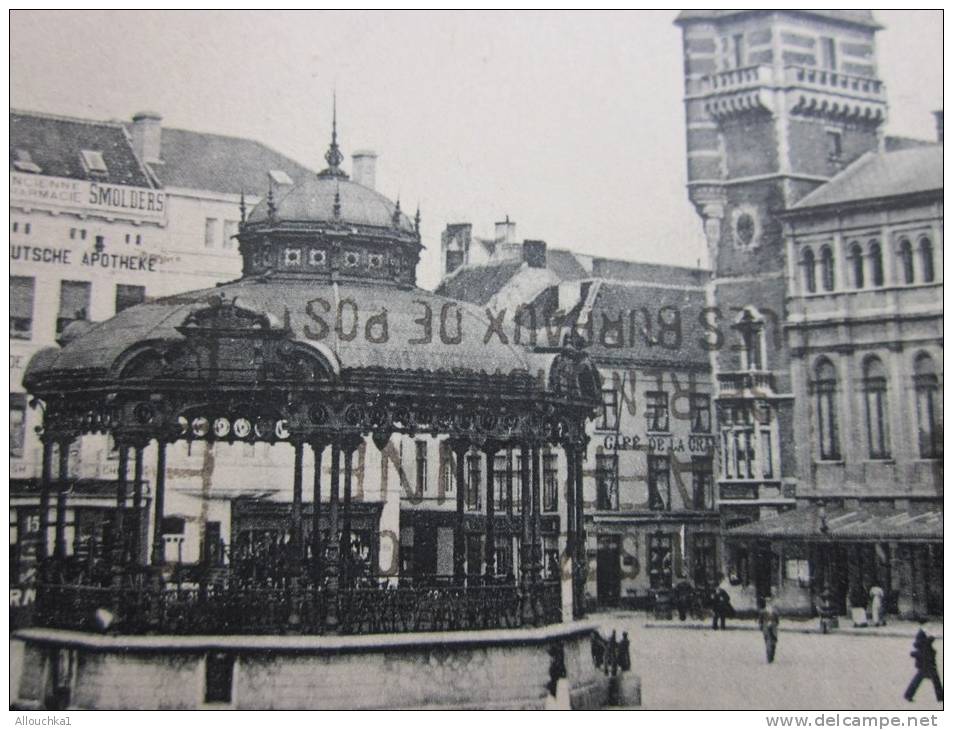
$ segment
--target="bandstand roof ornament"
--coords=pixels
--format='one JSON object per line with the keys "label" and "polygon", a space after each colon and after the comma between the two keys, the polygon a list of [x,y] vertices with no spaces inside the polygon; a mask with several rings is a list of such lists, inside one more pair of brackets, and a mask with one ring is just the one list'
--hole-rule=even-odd
{"label": "bandstand roof ornament", "polygon": [[333,101],[332,124],[332,133],[330,145],[324,157],[329,166],[317,175],[321,178],[337,178],[348,179],[348,175],[344,171],[339,168],[344,159],[343,153],[340,150],[337,140],[336,113],[336,93]]}

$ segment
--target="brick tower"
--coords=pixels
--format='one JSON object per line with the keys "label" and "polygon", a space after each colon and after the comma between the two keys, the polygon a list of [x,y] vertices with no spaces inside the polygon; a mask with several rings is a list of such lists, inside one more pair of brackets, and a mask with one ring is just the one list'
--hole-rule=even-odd
{"label": "brick tower", "polygon": [[703,221],[713,275],[711,297],[719,312],[709,320],[724,335],[713,355],[718,374],[722,464],[719,474],[721,505],[729,524],[765,516],[794,504],[795,470],[792,437],[789,363],[782,330],[785,314],[785,253],[778,214],[866,152],[878,149],[887,107],[884,86],[877,76],[875,33],[880,27],[870,11],[683,10],[676,21],[683,34],[689,197]]}

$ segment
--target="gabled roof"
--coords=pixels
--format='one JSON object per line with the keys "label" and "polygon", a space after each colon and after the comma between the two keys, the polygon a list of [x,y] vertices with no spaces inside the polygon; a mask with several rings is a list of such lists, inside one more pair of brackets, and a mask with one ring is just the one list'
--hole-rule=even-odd
{"label": "gabled roof", "polygon": [[506,260],[475,265],[467,265],[459,268],[437,286],[435,294],[482,306],[491,300],[498,292],[502,290],[524,265],[521,259],[506,259]]}
{"label": "gabled roof", "polygon": [[[678,363],[709,368],[709,352],[704,346],[707,333],[701,323],[700,313],[706,306],[705,289],[677,289],[634,283],[595,280],[598,287],[591,310],[594,339],[587,351],[597,362],[608,358],[634,359],[641,362]],[[660,312],[674,312],[680,315],[680,336],[660,334],[659,320]],[[618,322],[622,318],[622,339],[617,341],[603,336],[603,330],[612,331],[612,322]]]}
{"label": "gabled roof", "polygon": [[693,21],[716,21],[746,13],[763,12],[775,12],[794,13],[812,16],[824,19],[876,29],[880,29],[884,27],[876,21],[871,10],[803,10],[781,9],[776,11],[762,10],[695,10],[682,10],[675,20],[676,24]]}
{"label": "gabled roof", "polygon": [[[65,117],[26,111],[12,111],[10,115],[9,142],[11,171],[150,188],[157,187],[148,170],[135,155],[131,142],[122,124]],[[83,161],[83,150],[101,154],[106,172],[92,172]],[[33,164],[23,163],[28,158]]]}
{"label": "gabled roof", "polygon": [[943,191],[943,172],[942,145],[935,144],[929,146],[915,147],[882,153],[868,152],[826,183],[810,193],[788,210],[794,211],[874,199],[879,199],[932,191]]}
{"label": "gabled roof", "polygon": [[161,133],[160,162],[149,165],[164,186],[233,194],[244,193],[260,197],[267,194],[269,182],[268,175],[271,170],[282,170],[297,184],[315,173],[291,159],[254,140],[173,128],[162,127]]}

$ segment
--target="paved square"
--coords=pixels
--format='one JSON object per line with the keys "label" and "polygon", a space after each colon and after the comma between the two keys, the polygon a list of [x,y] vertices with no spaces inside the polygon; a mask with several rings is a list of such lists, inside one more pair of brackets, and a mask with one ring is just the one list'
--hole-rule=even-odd
{"label": "paved square", "polygon": [[[875,635],[802,633],[783,629],[816,627],[816,623],[783,621],[775,662],[769,666],[766,661],[763,640],[753,621],[734,620],[726,632],[686,627],[675,621],[661,627],[646,627],[645,616],[593,616],[606,629],[627,630],[632,644],[633,670],[641,676],[644,709],[904,710],[935,710],[943,708],[935,699],[931,683],[923,682],[913,703],[907,703],[902,696],[915,671],[910,652],[917,625],[906,622],[889,628],[898,633],[909,631],[909,638]],[[941,679],[943,675],[941,638],[935,642]]]}

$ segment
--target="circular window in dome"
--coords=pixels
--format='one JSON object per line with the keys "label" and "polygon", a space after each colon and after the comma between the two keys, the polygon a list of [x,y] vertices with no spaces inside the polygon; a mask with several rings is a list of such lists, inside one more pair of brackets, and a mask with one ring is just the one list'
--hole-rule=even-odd
{"label": "circular window in dome", "polygon": [[360,257],[359,253],[352,251],[348,251],[345,255],[345,265],[352,268],[358,266],[360,262]]}
{"label": "circular window in dome", "polygon": [[370,268],[375,269],[381,269],[383,262],[383,256],[380,254],[371,254],[368,258],[368,263]]}
{"label": "circular window in dome", "polygon": [[309,264],[313,266],[323,266],[325,263],[325,251],[318,249],[310,249],[309,254]]}

